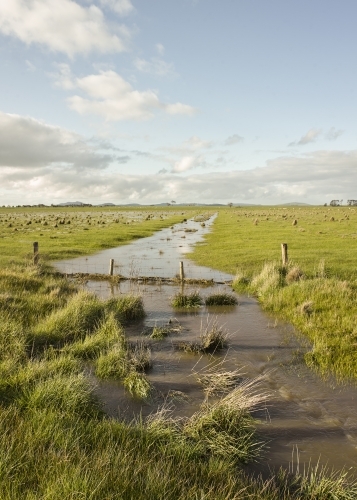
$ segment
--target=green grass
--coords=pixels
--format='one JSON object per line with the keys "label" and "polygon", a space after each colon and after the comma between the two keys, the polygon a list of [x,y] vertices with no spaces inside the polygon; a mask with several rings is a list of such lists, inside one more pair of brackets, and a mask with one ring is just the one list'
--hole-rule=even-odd
{"label": "green grass", "polygon": [[0,265],[4,266],[14,261],[21,263],[25,257],[33,255],[33,242],[37,241],[39,245],[40,259],[58,260],[92,254],[101,250],[127,244],[136,239],[149,236],[156,231],[172,225],[198,213],[197,208],[191,207],[180,209],[173,207],[144,207],[136,208],[114,207],[76,207],[61,208],[57,207],[27,208],[15,207],[17,208],[0,208]]}
{"label": "green grass", "polygon": [[[287,243],[289,259],[297,262],[308,276],[315,273],[321,260],[325,260],[327,272],[344,279],[357,279],[356,257],[357,253],[357,210],[353,207],[248,207],[241,208],[219,208],[217,218],[214,223],[213,231],[207,234],[203,242],[198,244],[190,255],[198,264],[209,266],[235,275],[240,268],[249,276],[258,273],[266,262],[281,260],[281,243]],[[296,226],[291,225],[295,218],[298,222]],[[331,215],[335,218],[334,222],[330,221]],[[257,225],[253,224],[256,219],[259,221]]]}
{"label": "green grass", "polygon": [[179,309],[181,308],[184,309],[196,308],[202,305],[202,299],[198,291],[194,291],[188,294],[180,292],[176,294],[172,297],[171,302],[172,307]]}
{"label": "green grass", "polygon": [[152,333],[150,334],[150,338],[157,339],[163,339],[167,337],[170,333],[170,329],[167,327],[162,327],[156,326],[152,329]]}
{"label": "green grass", "polygon": [[[206,403],[192,418],[175,421],[162,414],[154,419],[126,424],[108,418],[103,414],[84,371],[85,364],[93,360],[102,370],[102,376],[113,377],[119,372],[127,391],[142,398],[151,396],[152,389],[143,373],[134,370],[130,360],[136,348],[130,350],[111,305],[100,303],[89,294],[79,293],[38,268],[11,269],[11,279],[5,278],[6,308],[11,314],[2,324],[0,339],[5,349],[1,352],[0,369],[0,498],[6,500],[61,500],[65,498],[112,499],[148,499],[183,500],[189,498],[206,498],[212,500],[227,500],[259,498],[263,500],[308,498],[325,499],[328,491],[332,498],[354,498],[357,488],[342,476],[335,482],[322,475],[286,477],[273,476],[268,483],[245,476],[240,466],[258,455],[260,445],[256,440],[250,409],[260,399],[240,385],[216,403]],[[46,341],[37,354],[25,344],[29,332],[40,332],[43,337],[55,340],[54,345]],[[40,309],[49,290],[55,291],[48,308]],[[33,296],[31,312],[26,314],[29,293]],[[60,335],[59,325],[64,326],[67,333]],[[73,326],[68,319],[70,310],[73,314]]]}
{"label": "green grass", "polygon": [[[197,246],[191,255],[197,263],[214,267],[235,274],[233,285],[236,291],[256,294],[264,309],[276,317],[288,320],[311,341],[311,350],[305,356],[307,364],[326,376],[332,374],[341,379],[357,379],[357,339],[355,323],[357,296],[357,210],[353,208],[307,207],[302,208],[264,207],[260,208],[235,208],[221,210],[215,222],[213,231],[206,236],[204,243]],[[282,267],[280,244],[288,242],[289,267]],[[296,225],[292,224],[294,220],[298,221]]]}
{"label": "green grass", "polygon": [[110,298],[106,303],[106,308],[114,314],[117,320],[124,323],[130,321],[137,320],[143,318],[145,314],[142,297],[137,295],[131,294],[126,295],[117,297]]}
{"label": "green grass", "polygon": [[[228,394],[215,402],[207,401],[193,417],[176,421],[163,411],[147,422],[143,419],[128,424],[108,418],[102,411],[86,375],[88,362],[101,367],[103,377],[120,377],[128,391],[140,397],[147,397],[152,393],[144,373],[134,369],[133,356],[143,361],[148,352],[138,353],[126,342],[122,322],[130,322],[143,315],[143,305],[129,299],[121,309],[115,301],[105,302],[78,290],[74,286],[52,274],[43,264],[36,266],[21,264],[21,256],[37,231],[27,234],[20,225],[17,232],[11,233],[17,222],[11,218],[12,227],[7,228],[2,219],[2,264],[7,263],[0,271],[0,499],[5,500],[61,500],[65,499],[122,500],[185,500],[189,498],[213,500],[292,500],[354,499],[357,495],[357,487],[343,472],[329,478],[329,471],[312,469],[303,474],[276,473],[267,481],[247,477],[242,470],[242,464],[258,456],[260,444],[256,440],[252,412],[261,399],[258,391],[240,384],[234,388],[230,378],[223,374],[224,381],[215,388],[228,387]],[[353,325],[346,320],[346,311],[355,301],[355,288],[352,279],[346,283],[330,274],[331,266],[326,256],[326,266],[306,266],[296,258],[304,273],[304,278],[285,283],[287,274],[273,267],[271,283],[260,296],[263,303],[269,306],[269,297],[281,293],[281,303],[295,300],[295,306],[290,308],[301,322],[322,321],[320,309],[333,319],[336,310],[335,325],[339,335]],[[88,239],[90,251],[102,244],[107,230],[97,223],[92,240]],[[86,252],[85,239],[81,242],[74,232],[68,234],[61,243],[72,242],[76,252]],[[68,256],[67,250],[48,233],[42,241],[58,245],[51,255]],[[57,224],[64,232],[80,223],[73,215],[70,224]],[[249,283],[260,268],[253,270],[258,263],[252,262],[246,274]],[[145,223],[151,232],[155,225],[168,222],[149,218]],[[16,244],[23,238],[18,254],[13,256],[12,235]],[[17,213],[15,209],[0,210],[4,219]],[[27,211],[26,216],[39,217],[42,208]],[[33,220],[27,227],[40,224],[44,235],[51,221],[44,225]],[[112,243],[115,232],[108,229],[106,242]],[[340,310],[342,298],[346,303],[345,309]],[[17,262],[9,265],[11,257]]]}
{"label": "green grass", "polygon": [[220,292],[222,293],[215,293],[211,294],[205,298],[205,305],[208,306],[229,306],[236,305],[238,304],[238,300],[236,296],[232,294],[226,293]]}

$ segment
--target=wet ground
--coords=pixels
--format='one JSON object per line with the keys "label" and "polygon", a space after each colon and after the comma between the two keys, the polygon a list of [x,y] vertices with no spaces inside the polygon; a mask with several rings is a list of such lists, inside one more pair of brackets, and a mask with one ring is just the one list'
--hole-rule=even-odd
{"label": "wet ground", "polygon": [[[173,408],[176,415],[185,416],[197,410],[204,399],[204,392],[195,377],[214,363],[221,362],[226,370],[240,370],[244,379],[265,375],[261,388],[270,392],[267,406],[254,415],[258,420],[258,431],[267,445],[264,458],[250,469],[265,473],[270,468],[289,467],[293,458],[295,469],[299,460],[301,472],[303,465],[320,463],[334,469],[355,468],[357,464],[357,391],[355,387],[339,385],[332,380],[326,382],[304,365],[303,353],[308,348],[289,325],[280,324],[262,312],[256,299],[244,296],[238,297],[238,306],[200,307],[195,312],[177,311],[170,306],[170,297],[182,290],[181,286],[158,283],[151,285],[127,281],[114,286],[104,282],[89,281],[86,286],[102,297],[132,292],[142,294],[147,316],[126,330],[130,341],[144,340],[152,350],[153,368],[147,376],[155,389],[155,395],[151,401],[144,403],[127,396],[119,382],[98,382],[97,391],[106,411],[113,417],[130,419],[140,414],[147,416],[165,402]],[[128,275],[128,270],[134,275],[172,277],[178,272],[178,261],[184,262],[186,276],[223,282],[233,278],[229,275],[198,266],[184,257],[184,253],[201,240],[211,224],[207,222],[203,228],[199,222],[190,221],[159,232],[152,237],[139,240],[130,245],[105,251],[91,257],[60,262],[57,267],[66,272],[107,272],[109,258],[115,258],[119,274]],[[228,348],[212,355],[200,355],[178,351],[178,342],[198,340],[201,332],[214,321],[229,334]],[[171,326],[171,334],[163,340],[150,339],[148,335],[152,326]],[[201,296],[205,297],[218,290],[232,293],[230,286],[224,284],[199,289]],[[188,293],[198,288],[185,285],[184,291]]]}

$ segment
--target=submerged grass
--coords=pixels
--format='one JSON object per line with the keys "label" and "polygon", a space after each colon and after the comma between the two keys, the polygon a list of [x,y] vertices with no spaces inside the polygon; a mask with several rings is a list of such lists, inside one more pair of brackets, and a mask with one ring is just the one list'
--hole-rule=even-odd
{"label": "submerged grass", "polygon": [[228,344],[229,333],[225,331],[223,327],[218,325],[217,318],[211,320],[208,315],[206,325],[201,323],[200,342],[182,341],[177,344],[177,348],[186,352],[190,352],[198,354],[208,353],[212,354],[219,350],[226,348]]}

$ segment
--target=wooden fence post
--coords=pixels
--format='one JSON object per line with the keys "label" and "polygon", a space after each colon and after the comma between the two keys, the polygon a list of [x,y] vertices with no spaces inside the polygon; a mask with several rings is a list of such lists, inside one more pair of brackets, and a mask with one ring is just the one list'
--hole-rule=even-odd
{"label": "wooden fence post", "polygon": [[180,280],[183,281],[184,279],[184,266],[182,261],[180,261]]}
{"label": "wooden fence post", "polygon": [[281,244],[282,256],[282,262],[283,266],[286,266],[288,263],[288,247],[287,243],[283,243]]}
{"label": "wooden fence post", "polygon": [[109,270],[109,275],[112,276],[113,276],[114,264],[114,259],[110,259]]}
{"label": "wooden fence post", "polygon": [[35,266],[38,262],[39,256],[39,246],[38,242],[34,242],[33,245],[33,262]]}

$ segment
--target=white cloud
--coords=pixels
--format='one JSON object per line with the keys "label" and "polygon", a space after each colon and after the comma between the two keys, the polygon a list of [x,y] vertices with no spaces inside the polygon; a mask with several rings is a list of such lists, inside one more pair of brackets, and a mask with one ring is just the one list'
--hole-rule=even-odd
{"label": "white cloud", "polygon": [[135,120],[145,120],[153,117],[156,110],[162,110],[170,114],[179,114],[192,115],[197,111],[192,107],[181,103],[171,104],[167,104],[160,101],[158,95],[153,90],[141,91],[134,90],[132,86],[118,74],[114,71],[103,71],[95,75],[89,75],[82,78],[76,78],[75,85],[87,94],[85,98],[78,95],[72,96],[67,99],[70,108],[81,114],[96,114],[108,121]]}
{"label": "white cloud", "polygon": [[[32,118],[0,112],[0,193],[4,204],[51,203],[59,199],[66,201],[73,198],[91,202],[109,201],[120,203],[135,201],[141,204],[174,200],[189,202],[246,202],[264,204],[297,201],[316,203],[328,202],[332,199],[355,199],[357,182],[357,150],[347,151],[317,151],[296,157],[282,156],[268,161],[265,166],[249,170],[239,170],[193,174],[194,169],[207,167],[205,155],[196,154],[197,149],[177,160],[161,159],[171,166],[171,171],[163,169],[160,175],[134,175],[129,172],[123,174],[113,169],[119,164],[130,162],[130,156],[122,154],[109,143],[95,138],[89,142],[79,135],[65,129],[49,125]],[[184,142],[194,147],[204,141],[194,136]]]}
{"label": "white cloud", "polygon": [[174,115],[176,115],[180,114],[192,116],[192,115],[196,114],[197,110],[191,106],[184,104],[180,103],[177,103],[173,104],[167,104],[164,106],[167,113]]}
{"label": "white cloud", "polygon": [[[172,173],[163,172],[159,175],[138,175],[115,173],[105,169],[94,170],[89,168],[81,170],[81,175],[73,168],[26,168],[20,169],[0,168],[0,181],[3,203],[34,203],[43,202],[52,203],[55,198],[65,202],[73,198],[90,202],[110,201],[117,203],[137,202],[143,204],[174,200],[189,202],[245,202],[261,204],[278,203],[293,201],[320,203],[328,202],[332,199],[344,199],[357,198],[354,190],[357,185],[357,151],[318,151],[298,158],[282,157],[269,161],[265,167],[249,170],[178,176]],[[188,159],[181,163],[181,167],[188,167],[182,172],[189,172],[195,160]],[[36,191],[31,191],[28,186],[36,186]]]}
{"label": "white cloud", "polygon": [[33,169],[38,170],[51,167],[56,168],[65,166],[77,170],[106,168],[112,161],[121,161],[117,156],[99,153],[96,148],[92,146],[79,135],[62,128],[49,125],[32,118],[0,112],[0,168],[20,169],[21,173],[25,169],[29,171],[28,175],[33,176]]}
{"label": "white cloud", "polygon": [[156,75],[161,77],[166,76],[177,76],[173,63],[168,63],[160,58],[154,57],[149,60],[151,61],[139,58],[136,58],[133,63],[136,69],[142,72]]}
{"label": "white cloud", "polygon": [[203,158],[203,157],[186,156],[176,162],[171,170],[172,173],[181,173],[194,169],[198,167],[203,167],[205,166],[205,162]]}
{"label": "white cloud", "polygon": [[[118,28],[116,34],[110,31],[102,11],[95,5],[84,7],[72,0],[0,0],[0,32],[6,35],[13,36],[27,44],[39,44],[52,51],[64,53],[71,57],[77,54],[87,54],[93,51],[102,53],[123,51],[126,47],[128,32],[126,27]],[[124,10],[127,3],[128,10],[130,2],[113,1],[108,3],[117,5],[117,9],[121,5]]]}
{"label": "white cloud", "polygon": [[239,134],[235,134],[229,137],[224,141],[224,145],[233,145],[244,142],[244,138],[238,135]]}
{"label": "white cloud", "polygon": [[311,143],[316,141],[316,140],[321,134],[321,129],[311,129],[303,136],[302,136],[298,142],[293,142],[289,144],[289,146],[304,145]]}
{"label": "white cloud", "polygon": [[313,142],[315,142],[317,138],[321,133],[321,130],[317,129],[311,129],[298,141],[297,145],[304,145]]}

